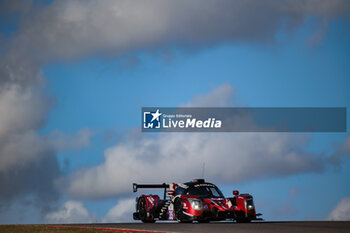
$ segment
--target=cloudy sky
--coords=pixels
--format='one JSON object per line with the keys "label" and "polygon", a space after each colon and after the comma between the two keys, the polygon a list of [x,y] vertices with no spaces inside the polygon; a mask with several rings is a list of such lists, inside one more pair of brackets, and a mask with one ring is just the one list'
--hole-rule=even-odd
{"label": "cloudy sky", "polygon": [[146,134],[140,131],[140,112],[142,106],[281,107],[350,107],[349,77],[350,69],[350,2],[346,0],[283,0],[279,1],[239,0],[155,0],[133,1],[123,0],[89,1],[24,1],[5,0],[0,2],[0,224],[14,223],[103,222],[131,221],[135,195],[131,191],[131,182],[182,182],[201,176],[203,161],[206,165],[205,178],[219,185],[227,197],[235,189],[253,194],[258,209],[267,220],[350,220],[350,188],[347,181],[350,176],[350,138],[348,133],[183,133]]}

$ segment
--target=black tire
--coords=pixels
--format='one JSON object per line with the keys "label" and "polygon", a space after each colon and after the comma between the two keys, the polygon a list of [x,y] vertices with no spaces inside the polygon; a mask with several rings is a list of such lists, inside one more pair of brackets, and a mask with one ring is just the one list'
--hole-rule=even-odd
{"label": "black tire", "polygon": [[175,216],[179,223],[190,223],[193,221],[191,220],[186,219],[186,217],[183,213],[183,206],[182,201],[179,197],[178,199],[176,199],[174,204]]}
{"label": "black tire", "polygon": [[144,198],[145,197],[140,197],[142,198],[139,198],[137,205],[137,209],[139,213],[139,217],[142,222],[145,223],[153,223],[156,221],[152,219],[148,219],[147,216],[146,206],[146,202]]}

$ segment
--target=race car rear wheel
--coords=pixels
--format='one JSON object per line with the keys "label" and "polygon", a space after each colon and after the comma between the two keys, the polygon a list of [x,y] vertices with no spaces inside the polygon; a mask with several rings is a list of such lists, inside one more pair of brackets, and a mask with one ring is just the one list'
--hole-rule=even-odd
{"label": "race car rear wheel", "polygon": [[139,215],[140,220],[145,223],[154,223],[155,221],[155,220],[147,218],[146,202],[144,198],[145,197],[141,197],[141,199],[140,197],[137,204],[137,208]]}
{"label": "race car rear wheel", "polygon": [[183,201],[179,198],[177,199],[176,199],[174,204],[175,216],[179,223],[190,223],[193,221],[186,219],[185,213],[184,215],[183,210],[184,212],[183,207],[183,203],[182,203]]}

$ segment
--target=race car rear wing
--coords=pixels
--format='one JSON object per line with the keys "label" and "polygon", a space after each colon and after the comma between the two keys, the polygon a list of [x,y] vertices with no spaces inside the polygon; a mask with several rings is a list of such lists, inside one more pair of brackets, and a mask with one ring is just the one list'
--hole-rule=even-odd
{"label": "race car rear wing", "polygon": [[164,183],[162,184],[139,184],[133,183],[133,192],[138,192],[136,191],[140,188],[148,188],[152,189],[159,188],[164,188],[164,199],[166,199],[167,189],[168,187],[169,189],[169,184]]}

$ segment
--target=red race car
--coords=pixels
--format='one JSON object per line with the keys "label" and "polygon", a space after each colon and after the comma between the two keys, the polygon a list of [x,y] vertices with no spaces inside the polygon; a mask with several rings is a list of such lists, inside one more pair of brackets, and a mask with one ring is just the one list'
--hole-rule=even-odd
{"label": "red race car", "polygon": [[204,179],[197,179],[187,183],[179,184],[133,184],[133,191],[136,192],[140,188],[164,188],[164,198],[162,199],[157,195],[142,195],[136,198],[136,212],[133,213],[134,220],[140,220],[146,223],[153,223],[157,220],[176,220],[179,222],[191,222],[195,220],[199,222],[205,222],[232,219],[238,222],[249,222],[252,220],[263,220],[256,217],[261,215],[256,213],[252,195],[247,194],[240,194],[237,190],[233,191],[234,198],[225,198],[217,186],[211,183],[207,183]]}

